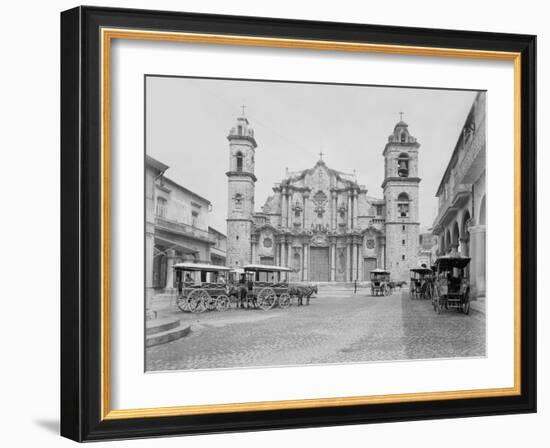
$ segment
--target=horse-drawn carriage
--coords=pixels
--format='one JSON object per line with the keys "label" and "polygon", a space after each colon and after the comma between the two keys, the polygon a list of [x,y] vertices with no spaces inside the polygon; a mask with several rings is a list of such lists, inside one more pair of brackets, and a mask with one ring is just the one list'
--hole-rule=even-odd
{"label": "horse-drawn carriage", "polygon": [[176,304],[180,310],[184,312],[201,313],[208,310],[215,310],[224,311],[228,309],[230,305],[230,301],[227,295],[227,288],[225,275],[228,275],[229,268],[222,266],[208,264],[183,262],[175,264],[173,267],[175,275],[177,288],[177,293]]}
{"label": "horse-drawn carriage", "polygon": [[439,257],[434,264],[435,276],[433,286],[432,304],[436,313],[440,314],[443,309],[455,309],[461,311],[465,314],[468,314],[470,309],[470,290],[467,265],[470,263],[470,258],[457,255]]}
{"label": "horse-drawn carriage", "polygon": [[390,281],[390,272],[383,269],[378,268],[370,271],[371,289],[371,295],[374,296],[380,295],[385,296],[390,295],[391,289],[389,285]]}
{"label": "horse-drawn carriage", "polygon": [[424,265],[417,268],[410,269],[410,275],[411,273],[409,292],[411,298],[424,299],[431,299],[433,290],[433,271]]}
{"label": "horse-drawn carriage", "polygon": [[288,274],[292,270],[286,267],[270,265],[250,264],[243,267],[246,281],[247,295],[247,302],[252,302],[253,306],[256,306],[263,310],[268,310],[276,306],[283,308],[288,308],[291,304],[290,288],[288,281]]}

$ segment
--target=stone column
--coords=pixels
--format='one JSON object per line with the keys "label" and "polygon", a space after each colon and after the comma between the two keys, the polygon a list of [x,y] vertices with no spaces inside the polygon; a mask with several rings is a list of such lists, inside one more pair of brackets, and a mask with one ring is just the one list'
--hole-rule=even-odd
{"label": "stone column", "polygon": [[358,250],[358,281],[364,281],[363,274],[363,269],[364,271],[363,265],[364,259],[363,261],[362,247],[362,243],[357,244]]}
{"label": "stone column", "polygon": [[356,191],[354,191],[353,202],[353,228],[357,228],[358,224],[358,192]]}
{"label": "stone column", "polygon": [[146,267],[145,272],[145,298],[146,312],[150,311],[152,307],[152,302],[154,290],[153,285],[154,256],[154,230],[153,225],[150,225],[150,223],[146,223],[147,233],[146,231],[145,246]]}
{"label": "stone column", "polygon": [[283,241],[281,244],[281,266],[287,266],[286,262],[287,258],[287,244],[283,239]]}
{"label": "stone column", "polygon": [[292,246],[292,245],[293,244],[289,242],[287,243],[286,260],[286,267],[291,267]]}
{"label": "stone column", "polygon": [[352,281],[355,281],[357,278],[357,266],[358,258],[357,260],[358,253],[357,244],[354,242],[352,246],[353,253],[352,254]]}
{"label": "stone column", "polygon": [[175,250],[171,249],[167,251],[167,267],[166,284],[165,289],[170,290],[174,289],[174,273],[173,266],[175,261],[176,253],[175,255]]}
{"label": "stone column", "polygon": [[283,227],[287,227],[287,197],[286,188],[283,187],[281,190],[281,226]]}
{"label": "stone column", "polygon": [[474,226],[469,228],[471,244],[470,249],[471,259],[472,259],[470,268],[471,278],[470,280],[472,293],[476,296],[485,296],[486,276],[486,246],[486,226],[484,225]]}
{"label": "stone column", "polygon": [[346,258],[345,277],[345,281],[350,281],[351,275],[351,245],[349,241],[346,241]]}
{"label": "stone column", "polygon": [[351,195],[351,191],[349,191],[348,194],[348,229],[352,229],[351,228],[352,219],[351,221],[352,206],[353,200]]}
{"label": "stone column", "polygon": [[338,208],[338,204],[337,193],[333,191],[333,229],[335,232],[338,228],[338,214],[339,216]]}
{"label": "stone column", "polygon": [[380,266],[377,266],[384,269],[386,269],[386,241],[385,237],[381,237],[380,239],[379,237],[380,257]]}
{"label": "stone column", "polygon": [[292,203],[291,199],[291,195],[287,190],[287,198],[286,203],[287,201],[286,214],[287,212],[286,219],[287,227],[291,227],[292,225],[291,215]]}
{"label": "stone column", "polygon": [[308,193],[307,191],[303,193],[303,228],[308,230],[309,224],[308,208],[309,204],[309,191]]}
{"label": "stone column", "polygon": [[306,282],[309,278],[309,248],[307,244],[308,243],[303,243],[302,248],[302,280]]}
{"label": "stone column", "polygon": [[331,241],[330,250],[331,261],[330,270],[330,281],[334,282],[335,281],[336,267],[336,243],[335,241]]}

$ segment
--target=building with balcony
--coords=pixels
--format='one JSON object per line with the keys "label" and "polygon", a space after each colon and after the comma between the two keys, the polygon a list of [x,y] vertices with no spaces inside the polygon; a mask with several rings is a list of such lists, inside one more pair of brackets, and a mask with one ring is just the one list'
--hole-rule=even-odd
{"label": "building with balcony", "polygon": [[[160,290],[173,287],[173,264],[183,261],[188,261],[209,263],[216,260],[216,264],[225,264],[225,246],[222,242],[226,235],[209,227],[209,215],[211,211],[211,204],[209,200],[175,182],[165,174],[169,167],[160,163],[151,157],[147,156],[146,161],[146,172],[157,173],[148,181],[151,199],[148,203],[147,224],[154,242],[152,254],[147,254],[152,260],[152,276],[151,283],[154,290]],[[160,164],[162,168],[154,171],[150,168]]]}
{"label": "building with balcony", "polygon": [[470,266],[471,290],[475,296],[485,296],[486,228],[486,92],[479,92],[476,96],[464,124],[448,165],[436,193],[439,203],[438,214],[433,225],[433,232],[438,238],[438,254],[446,254],[452,251],[471,258]]}

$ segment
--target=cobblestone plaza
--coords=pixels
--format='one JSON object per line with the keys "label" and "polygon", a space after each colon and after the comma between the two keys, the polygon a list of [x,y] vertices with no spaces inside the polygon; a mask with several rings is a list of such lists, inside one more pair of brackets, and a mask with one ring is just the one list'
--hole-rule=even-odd
{"label": "cobblestone plaza", "polygon": [[320,364],[486,356],[486,336],[485,313],[474,310],[468,316],[450,309],[436,315],[428,300],[411,300],[406,288],[386,297],[371,297],[367,289],[359,289],[356,295],[352,289],[342,290],[321,287],[318,296],[312,299],[309,306],[293,306],[284,310],[275,308],[269,311],[238,309],[231,309],[225,312],[208,312],[201,314],[183,313],[167,302],[159,311],[160,317],[175,317],[192,326],[189,335],[176,341],[146,349],[146,367],[148,371]]}

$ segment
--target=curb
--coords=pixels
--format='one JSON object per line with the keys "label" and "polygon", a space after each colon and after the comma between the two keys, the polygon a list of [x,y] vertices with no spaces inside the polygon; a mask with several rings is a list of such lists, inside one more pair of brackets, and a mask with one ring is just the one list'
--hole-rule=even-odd
{"label": "curb", "polygon": [[191,327],[190,325],[182,325],[178,319],[174,327],[174,322],[165,323],[147,330],[148,334],[145,340],[145,345],[147,348],[163,344],[177,340],[186,336],[190,333]]}

